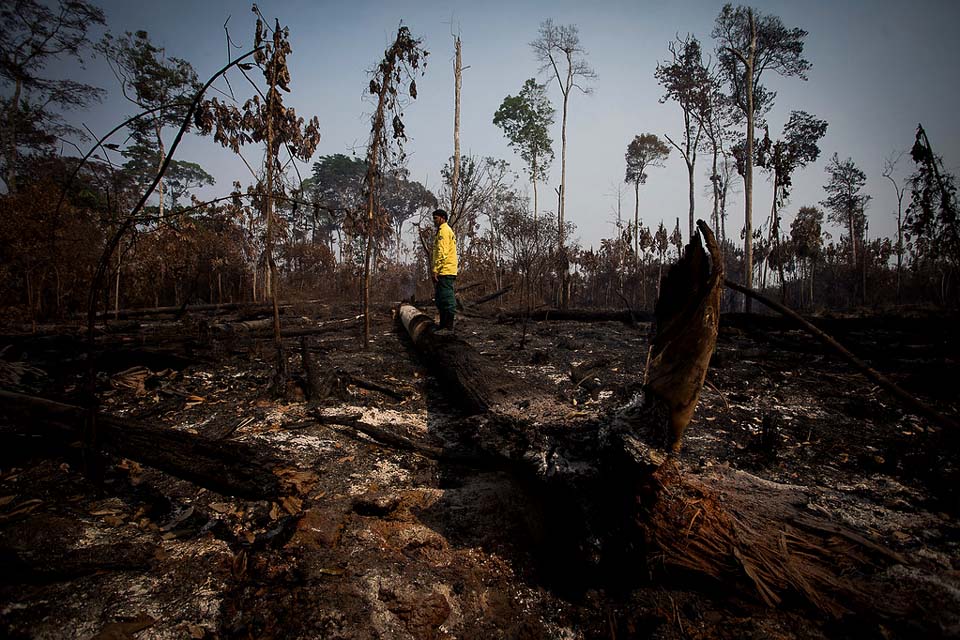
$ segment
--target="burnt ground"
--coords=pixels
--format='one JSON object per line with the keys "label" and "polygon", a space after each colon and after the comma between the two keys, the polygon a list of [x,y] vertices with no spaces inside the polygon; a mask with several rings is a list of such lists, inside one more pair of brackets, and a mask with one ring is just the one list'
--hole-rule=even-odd
{"label": "burnt ground", "polygon": [[[297,313],[334,330],[310,338],[312,350],[349,381],[340,398],[311,407],[291,388],[289,401],[275,402],[267,394],[272,368],[269,338],[199,339],[198,322],[126,323],[101,338],[96,363],[102,408],[115,415],[215,438],[235,439],[278,454],[298,480],[301,494],[278,502],[241,500],[215,493],[126,459],[99,458],[75,443],[54,444],[0,418],[0,635],[12,638],[627,638],[744,638],[915,637],[916,628],[944,637],[960,636],[960,539],[956,437],[905,411],[897,402],[788,322],[768,317],[724,316],[706,387],[685,440],[683,463],[691,474],[712,466],[729,466],[803,491],[811,511],[832,518],[903,555],[907,563],[888,567],[880,578],[912,588],[928,619],[879,624],[828,618],[796,602],[774,609],[725,585],[635,567],[615,585],[584,576],[570,558],[553,553],[536,498],[505,472],[444,463],[378,443],[347,426],[354,417],[435,446],[455,439],[461,413],[444,381],[433,378],[387,312],[377,315],[371,349],[360,350],[350,310],[303,306]],[[569,402],[571,414],[604,412],[628,401],[643,375],[649,326],[617,323],[521,322],[461,317],[457,333],[490,358],[535,384],[549,384]],[[896,316],[822,320],[818,323],[859,356],[947,414],[957,415],[960,347],[953,318]],[[65,332],[3,338],[0,387],[76,403],[88,364],[79,339]],[[289,340],[290,371],[303,375],[297,340]]]}

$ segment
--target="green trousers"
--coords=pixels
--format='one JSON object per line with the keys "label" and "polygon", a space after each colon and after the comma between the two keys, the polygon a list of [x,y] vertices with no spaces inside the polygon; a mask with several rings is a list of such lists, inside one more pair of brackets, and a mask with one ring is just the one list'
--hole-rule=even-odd
{"label": "green trousers", "polygon": [[439,312],[440,318],[439,328],[444,329],[453,329],[456,310],[456,302],[454,285],[456,276],[450,275],[443,275],[438,277],[435,287],[435,302]]}

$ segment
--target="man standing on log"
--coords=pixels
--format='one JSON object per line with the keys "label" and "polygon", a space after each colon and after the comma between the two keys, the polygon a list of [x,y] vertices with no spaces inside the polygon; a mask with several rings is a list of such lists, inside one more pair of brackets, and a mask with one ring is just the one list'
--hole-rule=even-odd
{"label": "man standing on log", "polygon": [[448,215],[444,209],[438,209],[433,212],[433,219],[437,229],[432,256],[432,277],[435,287],[435,300],[440,316],[439,329],[453,331],[456,308],[456,304],[454,284],[457,274],[458,267],[455,236],[451,228],[447,223]]}

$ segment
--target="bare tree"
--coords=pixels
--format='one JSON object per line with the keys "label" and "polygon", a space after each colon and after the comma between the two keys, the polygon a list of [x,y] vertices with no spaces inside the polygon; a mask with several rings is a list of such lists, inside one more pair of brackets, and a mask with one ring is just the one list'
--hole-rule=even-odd
{"label": "bare tree", "polygon": [[[462,261],[470,252],[470,241],[478,230],[479,217],[490,212],[491,207],[495,207],[504,190],[512,186],[516,176],[509,170],[509,165],[504,161],[490,157],[480,158],[468,154],[462,160],[456,187],[458,195],[456,208],[450,211],[449,222],[456,235],[459,257]],[[442,181],[439,196],[439,201],[446,201],[454,188],[453,173],[453,157],[441,170]]]}
{"label": "bare tree", "polygon": [[460,117],[462,74],[462,53],[461,40],[458,35],[455,39],[455,59],[454,63],[455,97],[454,140],[453,169],[453,178],[452,182],[450,206],[451,210],[456,210],[458,194],[457,189],[459,180],[460,164]]}
{"label": "bare tree", "polygon": [[[561,255],[564,251],[565,223],[565,199],[567,191],[566,170],[568,102],[574,88],[585,94],[590,94],[593,89],[584,83],[598,76],[585,60],[586,51],[580,44],[578,28],[574,25],[556,25],[549,19],[540,24],[539,37],[530,44],[537,59],[541,64],[540,72],[554,76],[563,97],[561,135],[561,179],[559,191],[558,222],[558,249]],[[565,306],[567,299],[564,294],[561,298],[561,304]],[[568,289],[564,285],[563,292]]]}
{"label": "bare tree", "polygon": [[894,153],[884,159],[884,167],[882,176],[890,181],[894,188],[897,199],[897,240],[895,251],[897,258],[896,278],[897,286],[897,301],[901,301],[901,281],[902,261],[904,252],[903,229],[903,200],[906,189],[906,185],[899,182],[894,176],[898,162],[902,159],[906,152],[901,150],[899,153]]}
{"label": "bare tree", "polygon": [[724,248],[723,220],[726,212],[721,213],[729,185],[724,179],[724,168],[729,168],[729,146],[732,142],[734,118],[733,103],[722,91],[722,77],[716,66],[708,64],[708,89],[703,93],[699,111],[695,114],[703,128],[703,132],[711,154],[711,168],[708,176],[712,201],[712,222],[722,252]]}

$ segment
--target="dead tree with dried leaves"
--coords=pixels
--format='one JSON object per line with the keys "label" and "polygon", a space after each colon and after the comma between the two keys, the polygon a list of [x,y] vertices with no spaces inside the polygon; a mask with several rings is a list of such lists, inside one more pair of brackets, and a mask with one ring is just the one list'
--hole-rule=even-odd
{"label": "dead tree with dried leaves", "polygon": [[[416,99],[417,93],[415,77],[418,71],[422,73],[426,66],[426,57],[430,54],[421,47],[421,40],[413,37],[408,27],[401,25],[395,40],[385,52],[384,57],[375,70],[368,86],[368,93],[376,99],[376,108],[371,119],[371,130],[367,153],[367,171],[365,179],[366,201],[365,221],[361,226],[366,237],[363,277],[363,344],[365,348],[369,345],[370,327],[370,269],[375,237],[381,234],[388,222],[385,216],[377,215],[379,208],[379,194],[385,167],[401,165],[405,157],[402,146],[406,138],[402,116],[402,110],[406,103],[405,98]],[[390,126],[392,134],[388,137],[387,118],[392,115]]]}
{"label": "dead tree with dried leaves", "polygon": [[320,140],[319,123],[315,116],[308,123],[291,108],[284,105],[281,91],[289,93],[291,78],[286,59],[292,51],[289,41],[289,29],[280,25],[277,20],[272,30],[255,5],[253,11],[257,14],[254,60],[263,77],[263,84],[256,82],[247,72],[254,70],[252,65],[241,66],[244,76],[256,93],[241,106],[215,98],[204,103],[196,116],[197,127],[204,133],[213,133],[217,142],[241,155],[241,147],[250,143],[264,144],[262,170],[255,175],[256,183],[252,190],[253,201],[261,213],[266,228],[265,253],[270,277],[269,290],[274,312],[274,336],[277,360],[272,387],[275,395],[282,396],[286,392],[287,370],[280,325],[278,300],[280,284],[274,254],[275,239],[284,227],[274,211],[277,198],[286,197],[283,176],[285,164],[280,161],[280,152],[285,149],[291,160],[307,161],[313,154]]}

